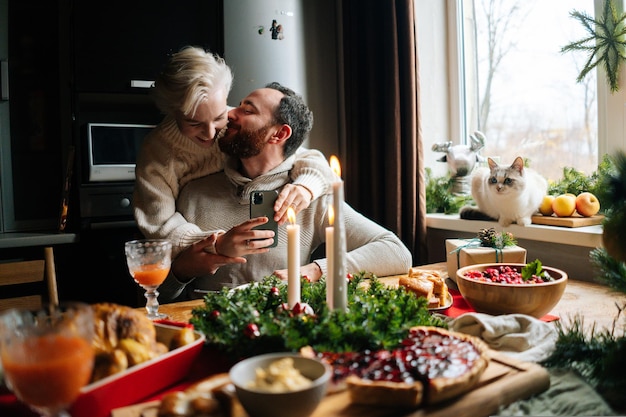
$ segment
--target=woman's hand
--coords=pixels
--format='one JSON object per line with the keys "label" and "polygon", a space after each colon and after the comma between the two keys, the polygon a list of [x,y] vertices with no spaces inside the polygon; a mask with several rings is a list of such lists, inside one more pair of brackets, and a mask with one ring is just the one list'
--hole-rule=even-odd
{"label": "woman's hand", "polygon": [[222,266],[233,263],[247,263],[246,259],[242,257],[231,257],[212,253],[212,249],[216,240],[216,236],[212,235],[204,239],[193,244],[180,253],[173,261],[171,267],[172,271],[179,281],[184,282],[198,276],[204,276],[213,274]]}
{"label": "woman's hand", "polygon": [[280,225],[284,224],[288,220],[287,215],[287,211],[288,207],[292,206],[296,215],[310,205],[312,198],[312,193],[305,187],[301,185],[286,184],[281,191],[275,203],[274,208],[275,213],[274,220]]}
{"label": "woman's hand", "polygon": [[[322,270],[317,263],[313,262],[313,263],[308,264],[301,267],[300,272],[301,276],[305,276],[312,282],[317,282],[321,278],[322,274]],[[288,279],[288,271],[286,268],[281,270],[275,270],[272,274],[285,281]]]}

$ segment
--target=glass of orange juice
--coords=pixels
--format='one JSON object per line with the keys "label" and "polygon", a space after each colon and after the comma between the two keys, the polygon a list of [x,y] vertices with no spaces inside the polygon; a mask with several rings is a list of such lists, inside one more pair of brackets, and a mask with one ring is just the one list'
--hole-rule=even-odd
{"label": "glass of orange juice", "polygon": [[66,411],[79,395],[82,387],[89,383],[94,365],[94,350],[92,344],[94,329],[93,310],[89,305],[81,303],[67,303],[59,305],[50,305],[39,311],[16,309],[7,310],[0,314],[0,356],[7,385],[20,401],[44,416],[55,417],[70,416]]}
{"label": "glass of orange juice", "polygon": [[153,320],[166,318],[167,314],[159,313],[158,293],[157,289],[165,279],[170,271],[172,246],[170,241],[162,239],[144,239],[125,242],[125,252],[129,271],[134,280],[145,290],[147,316]]}

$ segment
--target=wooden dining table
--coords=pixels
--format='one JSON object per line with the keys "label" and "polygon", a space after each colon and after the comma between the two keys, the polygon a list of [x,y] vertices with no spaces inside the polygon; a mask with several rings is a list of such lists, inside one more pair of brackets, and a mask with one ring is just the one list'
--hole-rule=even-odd
{"label": "wooden dining table", "polygon": [[[412,410],[395,410],[382,407],[370,407],[358,406],[351,403],[347,392],[328,395],[311,417],[340,417],[355,416],[374,417],[393,416],[420,417],[442,417],[452,415],[456,417],[469,417],[496,415],[499,407],[531,396],[547,389],[550,384],[548,372],[542,367],[533,363],[520,362],[498,352],[490,350],[491,362],[476,388],[469,393],[453,401],[440,405]],[[546,321],[565,320],[576,315],[584,315],[586,326],[608,327],[612,326],[617,312],[616,306],[626,306],[626,294],[617,292],[603,285],[587,282],[569,280],[564,295],[549,315],[552,319]],[[187,324],[192,316],[192,309],[204,306],[204,299],[199,299],[160,305],[160,310],[168,315],[170,320]],[[114,411],[113,417],[150,417],[145,411],[144,405],[141,404]],[[435,270],[447,277],[447,266],[445,262],[417,266],[416,268],[426,270]],[[386,285],[397,286],[401,275],[378,278]],[[457,284],[447,278],[446,283],[454,290]],[[462,298],[456,297],[455,302],[463,302]],[[466,310],[457,309],[455,314],[459,314]]]}

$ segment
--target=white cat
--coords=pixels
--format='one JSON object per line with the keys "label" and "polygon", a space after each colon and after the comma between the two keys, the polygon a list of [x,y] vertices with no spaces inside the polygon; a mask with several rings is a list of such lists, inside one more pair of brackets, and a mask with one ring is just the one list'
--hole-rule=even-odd
{"label": "white cat", "polygon": [[488,158],[488,167],[482,167],[476,170],[472,177],[471,194],[478,207],[471,207],[467,206],[461,209],[460,214],[461,219],[478,220],[497,220],[501,226],[506,227],[513,223],[523,226],[531,224],[531,216],[536,213],[547,191],[548,184],[545,178],[532,169],[524,167],[524,160],[518,156],[511,166],[499,165],[493,159]]}

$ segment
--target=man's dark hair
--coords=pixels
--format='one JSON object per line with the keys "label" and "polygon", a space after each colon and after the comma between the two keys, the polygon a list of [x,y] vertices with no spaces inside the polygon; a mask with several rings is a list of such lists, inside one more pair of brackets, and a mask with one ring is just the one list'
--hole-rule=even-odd
{"label": "man's dark hair", "polygon": [[292,135],[286,142],[283,150],[285,158],[293,155],[296,151],[308,137],[313,125],[313,113],[304,102],[303,98],[291,89],[282,85],[277,82],[273,82],[266,85],[266,88],[271,88],[282,92],[284,96],[274,114],[275,122],[289,125],[292,130]]}

